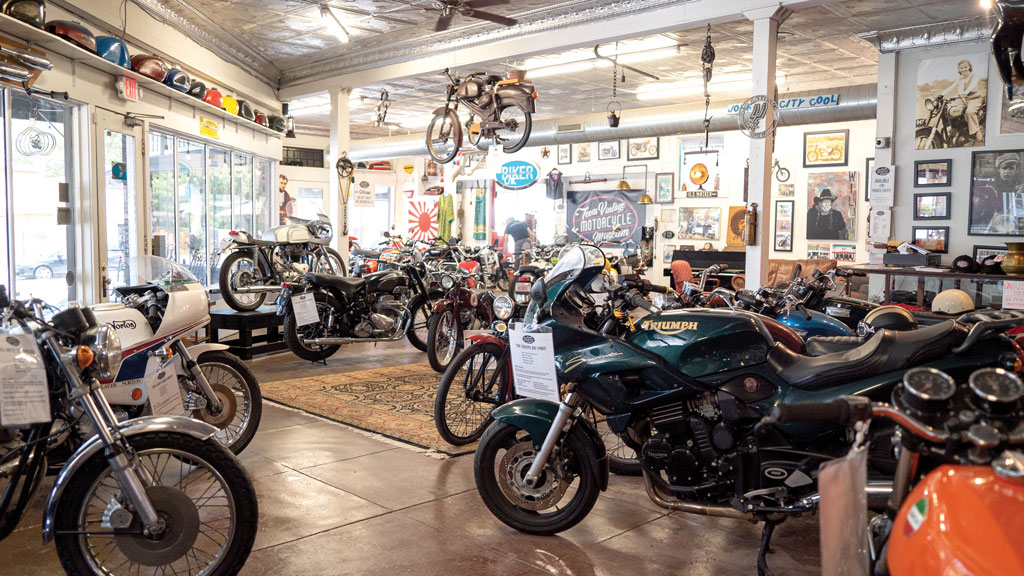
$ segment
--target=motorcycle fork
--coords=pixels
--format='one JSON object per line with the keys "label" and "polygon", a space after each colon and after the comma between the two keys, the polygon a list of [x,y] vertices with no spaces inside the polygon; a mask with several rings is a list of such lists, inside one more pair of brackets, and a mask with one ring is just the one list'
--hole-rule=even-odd
{"label": "motorcycle fork", "polygon": [[530,487],[534,487],[564,430],[570,419],[578,410],[582,400],[574,391],[574,387],[570,384],[570,389],[561,403],[544,440],[524,479],[524,483]]}
{"label": "motorcycle fork", "polygon": [[223,404],[217,396],[205,375],[194,358],[189,353],[187,348],[181,340],[177,340],[173,345],[175,352],[181,356],[182,362],[187,372],[187,377],[195,383],[205,398],[207,403],[207,409],[214,415],[218,414],[223,408]]}

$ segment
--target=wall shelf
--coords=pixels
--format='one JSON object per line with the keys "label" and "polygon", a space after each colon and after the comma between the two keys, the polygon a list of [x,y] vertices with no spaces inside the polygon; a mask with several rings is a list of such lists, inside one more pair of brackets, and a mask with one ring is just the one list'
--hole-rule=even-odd
{"label": "wall shelf", "polygon": [[193,108],[198,113],[232,123],[238,126],[251,129],[255,132],[281,138],[281,133],[245,119],[197,99],[129,69],[117,65],[104,59],[96,54],[83,49],[59,37],[9,16],[0,14],[0,33],[36,48],[60,55],[72,60],[77,65],[82,64],[111,76],[111,86],[117,78],[124,76],[134,79],[144,91],[151,91]]}

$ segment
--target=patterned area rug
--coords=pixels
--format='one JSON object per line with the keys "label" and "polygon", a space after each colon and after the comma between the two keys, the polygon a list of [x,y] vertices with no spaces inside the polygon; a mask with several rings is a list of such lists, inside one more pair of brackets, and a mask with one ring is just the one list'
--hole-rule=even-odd
{"label": "patterned area rug", "polygon": [[440,377],[428,364],[424,363],[271,382],[261,384],[263,396],[279,403],[303,410],[329,419],[419,446],[452,455],[471,453],[475,450],[475,444],[459,447],[448,445],[437,433],[433,419],[433,408]]}

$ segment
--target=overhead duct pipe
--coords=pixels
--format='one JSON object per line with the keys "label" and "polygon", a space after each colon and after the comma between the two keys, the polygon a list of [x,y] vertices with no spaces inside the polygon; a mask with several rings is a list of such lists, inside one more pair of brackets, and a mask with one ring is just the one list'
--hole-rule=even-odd
{"label": "overhead duct pipe", "polygon": [[[534,122],[528,146],[549,146],[561,144],[595,142],[605,140],[666,136],[703,133],[704,108],[702,103],[648,108],[623,111],[618,128],[609,127],[605,112]],[[837,96],[838,104],[809,107],[787,107],[780,111],[779,126],[789,126],[863,120],[876,118],[877,84],[862,85],[782,94],[779,99],[786,102],[833,94]],[[354,161],[376,160],[428,154],[424,131],[407,135],[353,141],[349,157]],[[729,113],[730,108],[741,104],[746,100],[736,99],[712,106],[710,132],[738,130],[737,113]]]}

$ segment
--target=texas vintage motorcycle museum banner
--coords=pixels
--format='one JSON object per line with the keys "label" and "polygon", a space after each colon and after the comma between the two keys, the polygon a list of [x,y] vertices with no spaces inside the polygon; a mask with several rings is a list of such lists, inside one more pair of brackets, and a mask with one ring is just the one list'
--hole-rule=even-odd
{"label": "texas vintage motorcycle museum banner", "polygon": [[641,237],[641,229],[645,220],[645,206],[637,203],[644,192],[640,190],[623,191],[617,190],[583,191],[569,192],[567,196],[568,205],[566,213],[567,227],[570,232],[578,231],[579,239],[570,234],[570,241],[583,240],[596,243],[607,242],[619,243],[630,239],[639,244]]}

